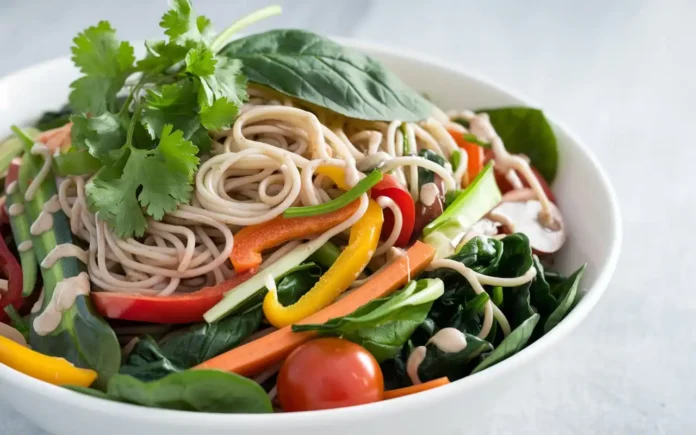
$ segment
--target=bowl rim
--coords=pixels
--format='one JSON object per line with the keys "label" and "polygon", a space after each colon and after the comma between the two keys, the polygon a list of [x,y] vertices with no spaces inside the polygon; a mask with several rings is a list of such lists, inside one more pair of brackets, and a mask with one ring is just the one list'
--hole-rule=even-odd
{"label": "bowl rim", "polygon": [[[519,353],[487,369],[441,387],[401,398],[364,405],[329,410],[288,413],[279,413],[270,418],[267,414],[222,414],[149,408],[130,404],[103,400],[58,387],[33,378],[0,364],[0,378],[9,384],[78,408],[118,416],[127,415],[129,420],[145,420],[152,424],[183,425],[194,422],[198,426],[225,426],[232,424],[273,429],[284,428],[290,425],[311,425],[334,424],[351,421],[355,417],[367,418],[402,413],[428,402],[432,403],[494,381],[499,376],[534,359],[573,330],[589,313],[603,295],[616,267],[622,242],[622,224],[617,198],[608,176],[589,147],[570,129],[545,112],[551,124],[566,135],[573,146],[586,156],[597,173],[601,185],[609,200],[609,212],[611,231],[613,238],[610,242],[608,258],[599,272],[594,284],[576,306],[556,327]],[[532,99],[519,92],[511,90],[455,62],[451,62],[415,51],[354,38],[332,37],[336,41],[356,50],[376,53],[422,63],[465,77],[480,86],[492,88],[520,104],[539,107]],[[62,69],[70,58],[66,55],[34,64],[0,77],[0,84],[31,72],[49,71],[57,67]]]}

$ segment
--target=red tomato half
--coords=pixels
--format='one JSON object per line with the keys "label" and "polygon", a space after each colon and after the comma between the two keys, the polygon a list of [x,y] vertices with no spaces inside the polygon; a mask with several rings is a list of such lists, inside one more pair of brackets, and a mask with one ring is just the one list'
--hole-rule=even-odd
{"label": "red tomato half", "polygon": [[310,341],[293,351],[285,361],[280,371],[277,384],[279,401],[284,411],[304,411],[336,408],[370,403],[382,400],[384,389],[383,374],[375,358],[363,347],[349,341],[337,338],[321,338]]}

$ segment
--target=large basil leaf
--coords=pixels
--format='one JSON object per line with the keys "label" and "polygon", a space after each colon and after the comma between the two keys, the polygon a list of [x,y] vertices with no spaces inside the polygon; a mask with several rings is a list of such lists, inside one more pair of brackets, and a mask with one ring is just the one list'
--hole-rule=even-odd
{"label": "large basil leaf", "polygon": [[237,346],[246,338],[258,329],[263,318],[262,308],[258,307],[252,310],[236,315],[227,317],[217,322],[208,324],[204,322],[185,328],[165,337],[159,344],[149,336],[143,338],[138,341],[121,368],[120,372],[134,377],[144,381],[149,381],[159,379],[169,374],[183,371]]}
{"label": "large basil leaf", "polygon": [[254,381],[232,373],[213,370],[193,370],[179,373],[173,373],[157,381],[143,382],[133,377],[125,375],[115,375],[109,382],[106,395],[111,399],[148,407],[188,411],[220,413],[272,413],[272,405],[266,392]]}
{"label": "large basil leaf", "polygon": [[332,319],[323,324],[310,324],[292,325],[293,332],[316,331],[321,335],[339,336],[359,344],[371,352],[378,361],[384,361],[395,356],[416,329],[426,318],[433,301],[442,295],[444,290],[442,281],[435,279],[426,279],[417,281],[412,281],[403,289],[387,297],[375,300],[359,308],[349,315]]}
{"label": "large basil leaf", "polygon": [[544,327],[544,333],[547,333],[561,321],[572,307],[575,301],[579,284],[583,276],[586,265],[583,265],[562,283],[557,286],[557,296],[560,300],[558,305],[545,322]]}
{"label": "large basil leaf", "polygon": [[545,179],[550,183],[554,180],[557,170],[558,155],[556,138],[552,129],[541,110],[525,107],[502,107],[504,108],[486,109],[478,111],[488,113],[491,122],[496,131],[503,141],[507,150],[512,153],[523,153],[529,157],[533,166],[538,169]]}
{"label": "large basil leaf", "polygon": [[416,121],[423,120],[431,114],[432,106],[421,95],[408,87],[378,62],[366,55],[346,48],[335,42],[308,31],[279,29],[234,40],[222,49],[219,54],[243,61],[243,71],[251,82],[267,86],[283,93],[331,110],[348,117],[370,120],[389,120]]}
{"label": "large basil leaf", "polygon": [[493,347],[490,343],[473,335],[464,333],[468,345],[462,350],[455,353],[448,353],[440,349],[433,343],[429,343],[426,347],[426,355],[418,369],[418,376],[420,380],[424,382],[446,376],[452,381],[460,379],[469,374],[472,369],[470,363],[482,353],[492,351]]}
{"label": "large basil leaf", "polygon": [[485,369],[506,359],[523,349],[529,340],[533,333],[534,329],[540,318],[539,314],[535,314],[526,320],[509,334],[505,339],[472,370],[472,374]]}

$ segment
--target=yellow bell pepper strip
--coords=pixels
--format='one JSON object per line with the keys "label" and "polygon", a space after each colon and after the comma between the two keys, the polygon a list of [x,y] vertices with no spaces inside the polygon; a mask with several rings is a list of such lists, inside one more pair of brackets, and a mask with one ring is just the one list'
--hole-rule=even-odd
{"label": "yellow bell pepper strip", "polygon": [[88,387],[97,379],[97,374],[94,370],[78,368],[74,366],[65,359],[47,356],[34,351],[15,342],[5,337],[0,336],[0,363],[4,364],[22,373],[40,380],[59,386],[70,385]]}
{"label": "yellow bell pepper strip", "polygon": [[279,328],[298,322],[331,304],[342,292],[346,290],[367,265],[375,251],[378,243],[383,222],[383,215],[381,207],[374,200],[370,200],[368,207],[364,215],[352,227],[348,245],[343,251],[332,266],[320,279],[310,291],[294,304],[286,307],[279,303],[276,291],[270,291],[264,299],[263,308],[265,316],[272,325]]}

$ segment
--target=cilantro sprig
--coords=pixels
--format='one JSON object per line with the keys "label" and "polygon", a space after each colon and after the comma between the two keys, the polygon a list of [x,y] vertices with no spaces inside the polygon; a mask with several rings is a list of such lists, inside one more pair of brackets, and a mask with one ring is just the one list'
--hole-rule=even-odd
{"label": "cilantro sprig", "polygon": [[168,212],[174,211],[180,204],[189,202],[193,190],[191,182],[199,163],[198,153],[209,151],[211,142],[208,131],[230,127],[247,98],[245,77],[241,71],[241,61],[217,54],[221,40],[228,39],[233,32],[255,20],[280,12],[278,7],[268,8],[244,18],[218,35],[214,35],[209,18],[196,15],[189,0],[175,0],[159,22],[166,36],[165,40],[146,42],[146,57],[136,61],[133,48],[129,43],[117,40],[116,32],[106,20],[81,32],[73,40],[72,59],[83,75],[71,84],[70,103],[76,114],[72,116],[72,144],[76,151],[89,152],[102,166],[85,188],[90,210],[107,222],[119,237],[143,236],[149,217],[159,221]]}

